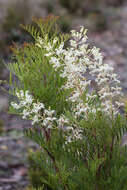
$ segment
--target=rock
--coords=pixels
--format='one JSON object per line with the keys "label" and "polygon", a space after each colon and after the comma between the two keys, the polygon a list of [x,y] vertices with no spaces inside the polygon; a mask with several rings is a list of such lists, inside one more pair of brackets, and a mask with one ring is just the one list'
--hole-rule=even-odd
{"label": "rock", "polygon": [[122,138],[121,145],[122,146],[123,146],[127,145],[127,133],[125,133]]}
{"label": "rock", "polygon": [[8,101],[7,97],[0,96],[0,112],[1,112],[5,111],[8,107]]}

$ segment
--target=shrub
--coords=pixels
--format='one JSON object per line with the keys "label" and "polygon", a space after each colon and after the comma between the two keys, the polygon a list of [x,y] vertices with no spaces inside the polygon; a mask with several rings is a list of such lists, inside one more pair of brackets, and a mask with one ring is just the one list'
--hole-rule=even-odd
{"label": "shrub", "polygon": [[83,1],[81,0],[78,1],[74,0],[73,1],[69,0],[60,0],[60,4],[66,8],[70,10],[68,11],[74,12],[78,10],[78,9],[82,7],[82,5]]}
{"label": "shrub", "polygon": [[7,14],[4,20],[1,24],[0,26],[2,30],[1,32],[1,36],[2,36],[0,40],[0,50],[2,53],[1,55],[7,59],[8,55],[10,55],[10,50],[9,46],[12,44],[12,40],[14,42],[18,42],[20,43],[24,41],[24,38],[26,38],[25,33],[24,34],[20,27],[20,23],[24,23],[22,24],[28,23],[28,22],[30,19],[30,12],[29,8],[28,3],[27,1],[20,1],[18,2],[12,3],[7,10]]}
{"label": "shrub", "polygon": [[[25,135],[34,141],[40,146],[40,150],[29,155],[30,168],[29,173],[31,181],[32,187],[36,189],[53,190],[105,190],[109,189],[116,190],[125,190],[127,187],[126,177],[127,178],[126,158],[127,154],[126,147],[120,147],[121,137],[125,131],[127,131],[126,117],[119,115],[119,108],[124,105],[118,101],[122,93],[117,75],[113,72],[113,68],[108,65],[103,63],[103,58],[98,48],[90,46],[87,41],[86,30],[82,26],[79,32],[72,30],[70,34],[62,34],[58,31],[57,22],[58,17],[52,15],[44,19],[34,19],[34,25],[22,26],[30,33],[34,40],[30,43],[25,43],[22,47],[16,46],[12,48],[14,53],[14,61],[7,66],[10,70],[10,84],[13,89],[9,91],[18,99],[10,104],[10,112],[20,114],[22,118],[31,120],[32,125],[24,130]],[[18,80],[13,80],[12,74],[15,74]]]}

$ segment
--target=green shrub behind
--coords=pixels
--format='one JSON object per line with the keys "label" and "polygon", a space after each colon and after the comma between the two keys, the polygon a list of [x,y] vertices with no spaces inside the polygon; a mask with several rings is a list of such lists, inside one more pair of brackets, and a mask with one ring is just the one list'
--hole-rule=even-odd
{"label": "green shrub behind", "polygon": [[[57,22],[58,17],[51,15],[44,19],[34,19],[32,25],[22,26],[26,31],[30,33],[33,39],[30,43],[24,43],[22,47],[16,46],[12,48],[14,53],[13,62],[8,64],[10,71],[10,84],[11,86],[10,93],[18,97],[17,102],[12,102],[10,108],[10,112],[19,114],[24,119],[32,120],[32,126],[24,129],[25,135],[39,145],[40,149],[36,152],[30,153],[29,158],[30,167],[29,168],[29,174],[32,187],[36,189],[53,190],[105,190],[109,189],[114,190],[125,190],[127,187],[127,181],[126,183],[127,173],[126,162],[127,152],[126,147],[121,147],[121,137],[127,130],[127,126],[126,117],[120,115],[118,110],[121,103],[117,100],[121,93],[119,85],[119,81],[113,73],[113,68],[102,63],[102,55],[96,47],[89,49],[87,42],[86,30],[82,26],[79,33],[71,30],[72,36],[65,34],[60,34]],[[99,86],[96,90],[88,88],[89,81],[87,81],[87,75],[84,76],[85,68],[90,65],[89,69],[93,69],[91,74],[99,72],[96,76],[96,84]],[[12,74],[16,75],[18,81],[13,79]],[[70,44],[67,43],[70,37]],[[114,81],[115,85],[111,86]]]}

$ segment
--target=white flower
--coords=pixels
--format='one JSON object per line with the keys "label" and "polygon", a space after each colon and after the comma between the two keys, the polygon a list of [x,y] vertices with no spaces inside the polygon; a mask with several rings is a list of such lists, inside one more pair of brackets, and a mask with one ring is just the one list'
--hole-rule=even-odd
{"label": "white flower", "polygon": [[72,129],[72,133],[66,137],[66,144],[69,143],[74,142],[72,141],[82,140],[83,136],[82,132],[83,134],[83,130],[80,128],[72,128],[71,131]]}
{"label": "white flower", "polygon": [[30,114],[29,110],[28,109],[24,109],[22,113],[23,114],[22,118],[24,119],[28,119],[27,118]]}
{"label": "white flower", "polygon": [[64,51],[63,46],[64,48],[64,43],[63,41],[57,49],[55,49],[55,51],[56,55],[60,56]]}
{"label": "white flower", "polygon": [[55,110],[49,110],[51,109],[47,110],[45,108],[44,112],[47,116],[51,117],[55,112]]}
{"label": "white flower", "polygon": [[59,126],[63,126],[65,124],[69,123],[69,119],[67,118],[63,115],[61,115],[59,119],[58,118],[57,122]]}
{"label": "white flower", "polygon": [[39,36],[35,44],[37,46],[40,48],[42,48],[44,43],[43,39],[40,37]]}
{"label": "white flower", "polygon": [[39,122],[39,120],[38,115],[36,115],[31,119],[33,120],[31,124],[34,125],[34,124]]}
{"label": "white flower", "polygon": [[[44,48],[46,52],[45,55],[56,72],[57,69],[61,70],[60,77],[65,78],[65,84],[60,88],[66,90],[67,90],[71,93],[66,97],[66,101],[71,102],[72,108],[72,113],[75,119],[79,121],[82,119],[88,120],[89,113],[93,113],[93,115],[96,115],[97,111],[101,110],[104,114],[108,114],[110,117],[114,117],[117,113],[118,115],[119,107],[123,105],[123,104],[119,102],[119,98],[121,95],[121,89],[119,86],[120,82],[117,77],[117,75],[113,73],[114,69],[109,65],[103,63],[103,57],[101,53],[99,48],[94,47],[90,48],[87,40],[88,38],[86,34],[87,30],[81,27],[79,32],[72,30],[71,32],[70,47],[65,48],[63,42],[59,44],[58,42],[58,38],[54,38],[51,42],[52,43],[48,42],[47,35],[44,39],[38,38],[36,45],[39,47]],[[65,135],[67,142],[71,142],[75,140],[80,140],[83,136],[83,131],[80,126],[74,125],[72,123],[65,115],[61,115],[58,119],[55,114],[55,110],[51,110],[50,108],[46,109],[43,103],[37,102],[35,104],[35,101],[28,91],[21,90],[15,93],[19,99],[19,104],[12,102],[11,105],[16,109],[20,109],[23,118],[26,119],[28,118],[32,120],[32,124],[36,124],[40,123],[46,129],[50,128],[51,130],[57,124],[58,129],[62,130]]]}
{"label": "white flower", "polygon": [[60,67],[60,63],[58,59],[55,57],[51,57],[50,61],[48,62],[53,65],[53,67],[57,69],[58,68]]}
{"label": "white flower", "polygon": [[80,31],[80,33],[83,33],[84,29],[84,26],[79,27],[81,28]]}
{"label": "white flower", "polygon": [[25,96],[26,104],[31,104],[33,101],[33,99],[31,95],[30,96],[28,91],[26,91]]}
{"label": "white flower", "polygon": [[48,53],[44,55],[47,57],[49,57],[54,54],[51,52]]}
{"label": "white flower", "polygon": [[[91,53],[93,54],[95,60],[97,60],[101,61],[102,59],[103,58],[101,52],[100,54],[100,49],[95,47],[95,46],[91,49]],[[100,63],[101,63],[101,62],[100,61]]]}
{"label": "white flower", "polygon": [[125,103],[121,103],[117,101],[115,103],[118,107],[118,108],[126,106],[123,104]]}
{"label": "white flower", "polygon": [[24,98],[24,94],[23,90],[18,91],[20,92],[17,91],[16,93],[17,97],[23,99]]}
{"label": "white flower", "polygon": [[13,102],[11,102],[11,106],[15,109],[20,109],[21,108],[20,105],[17,104]]}
{"label": "white flower", "polygon": [[69,96],[69,101],[70,99],[73,103],[74,102],[78,100],[80,95],[81,95],[80,92],[76,91],[70,98]]}
{"label": "white flower", "polygon": [[33,103],[33,107],[32,112],[37,113],[42,109],[44,109],[44,104],[42,103]]}
{"label": "white flower", "polygon": [[52,117],[46,117],[43,121],[42,125],[43,125],[48,127],[49,124],[50,126],[53,122],[54,121],[58,118]]}
{"label": "white flower", "polygon": [[56,36],[53,40],[53,45],[55,45],[58,40],[58,38]]}

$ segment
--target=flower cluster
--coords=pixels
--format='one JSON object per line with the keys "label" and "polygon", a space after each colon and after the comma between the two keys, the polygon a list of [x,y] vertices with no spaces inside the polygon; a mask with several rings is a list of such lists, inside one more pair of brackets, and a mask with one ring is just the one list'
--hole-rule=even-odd
{"label": "flower cluster", "polygon": [[[119,98],[121,95],[120,81],[118,79],[116,74],[114,74],[113,68],[107,64],[103,64],[103,57],[98,48],[94,47],[90,48],[90,47],[87,41],[88,38],[86,34],[87,30],[85,30],[82,26],[79,32],[72,30],[71,32],[70,46],[64,49],[64,42],[60,43],[58,38],[53,38],[55,39],[48,43],[48,38],[46,35],[44,39],[38,38],[35,45],[46,50],[45,56],[56,72],[59,68],[60,73],[60,77],[66,78],[65,83],[61,88],[69,90],[70,94],[66,100],[72,103],[72,113],[76,119],[88,119],[89,113],[94,113],[95,115],[99,111],[103,112],[109,115],[112,119],[118,113],[119,107],[123,105],[119,102]],[[11,105],[16,109],[21,110],[21,114],[23,119],[31,119],[33,124],[39,124],[46,128],[53,128],[54,126],[66,133],[65,134],[67,142],[71,142],[75,139],[82,139],[82,129],[74,124],[71,124],[68,118],[62,115],[58,118],[55,117],[55,110],[46,109],[43,103],[35,102],[33,98],[28,91],[24,92],[22,90],[19,92],[15,92],[20,102],[19,104],[12,102]]]}
{"label": "flower cluster", "polygon": [[[100,52],[99,48],[94,47],[90,48],[87,40],[88,38],[86,34],[87,30],[84,29],[82,26],[79,32],[72,30],[71,33],[70,46],[65,50],[63,41],[56,49],[55,43],[56,44],[58,40],[56,37],[52,43],[48,43],[48,45],[43,42],[43,48],[45,48],[47,52],[45,55],[50,59],[49,62],[56,70],[61,68],[61,77],[67,78],[67,83],[61,88],[68,89],[72,89],[71,93],[67,100],[67,101],[71,101],[74,105],[75,117],[80,116],[80,114],[84,114],[85,119],[89,112],[95,112],[101,109],[105,113],[111,116],[115,116],[119,111],[119,107],[123,105],[118,100],[121,95],[121,89],[119,86],[120,82],[117,77],[117,75],[113,72],[113,68],[107,64],[103,64],[103,57]],[[99,106],[95,101],[98,97],[99,101]],[[93,80],[94,81],[96,88],[92,85]],[[85,91],[85,101],[83,95]]]}
{"label": "flower cluster", "polygon": [[19,90],[21,91],[17,92],[16,93],[17,98],[18,96],[19,102],[20,103],[11,102],[11,106],[15,109],[20,111],[20,115],[21,114],[23,119],[28,119],[32,120],[32,125],[36,124],[40,124],[47,129],[50,128],[52,128],[54,126],[54,122],[56,119],[55,115],[55,111],[50,109],[51,108],[47,109],[45,108],[44,104],[39,102],[35,103],[33,98],[32,95],[30,95],[28,91]]}
{"label": "flower cluster", "polygon": [[64,133],[65,138],[66,140],[66,144],[76,140],[78,140],[82,139],[82,134],[83,130],[79,127],[75,126],[77,125],[71,124],[71,123],[69,119],[64,116],[66,115],[61,115],[59,119],[57,121],[58,129],[61,129]]}

